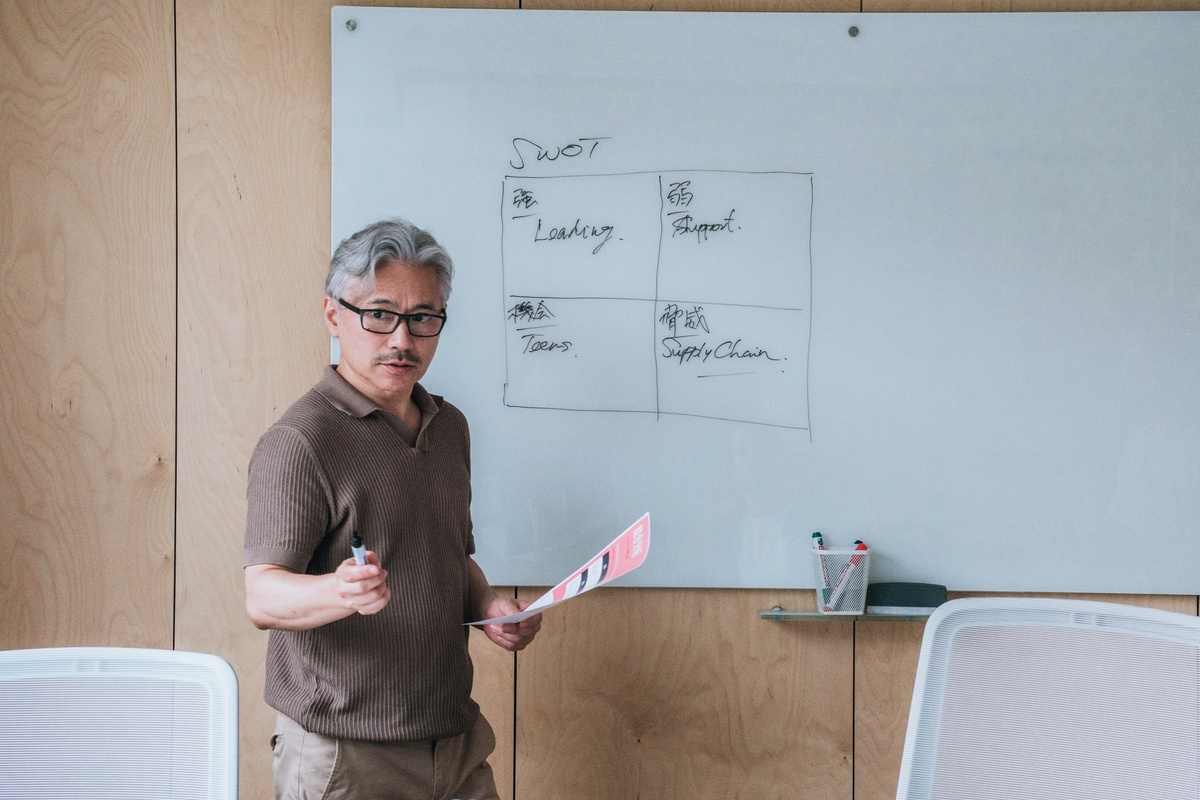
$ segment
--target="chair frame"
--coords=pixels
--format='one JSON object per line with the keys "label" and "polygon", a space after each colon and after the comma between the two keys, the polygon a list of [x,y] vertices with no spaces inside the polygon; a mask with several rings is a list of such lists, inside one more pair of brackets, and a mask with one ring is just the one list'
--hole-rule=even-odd
{"label": "chair frame", "polygon": [[[238,684],[236,675],[228,662],[216,655],[170,650],[110,647],[64,647],[0,651],[0,686],[20,692],[19,682],[26,681],[33,687],[60,679],[78,686],[89,677],[106,679],[123,678],[165,681],[200,689],[208,698],[208,715],[203,746],[208,761],[203,771],[208,783],[205,800],[236,800],[238,792]],[[18,738],[21,732],[0,708],[0,729],[11,726],[9,735]],[[13,769],[21,761],[13,754],[4,777],[14,782],[22,779]],[[114,737],[121,738],[122,730],[112,730],[102,744],[110,748]],[[64,722],[64,714],[44,721],[47,726]],[[97,754],[113,752],[97,746]],[[34,719],[35,726],[43,721]]]}
{"label": "chair frame", "polygon": [[941,713],[928,713],[929,708],[941,709],[944,704],[953,639],[964,629],[979,626],[1028,625],[1089,629],[1131,634],[1200,648],[1200,617],[1135,606],[1086,600],[1016,597],[954,599],[938,607],[926,623],[919,659],[903,752],[896,800],[922,800],[931,796],[936,770],[936,759],[920,755],[937,752],[941,731]]}

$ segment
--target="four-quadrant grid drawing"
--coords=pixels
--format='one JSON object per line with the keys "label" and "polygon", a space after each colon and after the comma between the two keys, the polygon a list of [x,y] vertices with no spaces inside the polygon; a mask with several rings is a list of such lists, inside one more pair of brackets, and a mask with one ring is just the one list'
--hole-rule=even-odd
{"label": "four-quadrant grid drawing", "polygon": [[811,261],[812,175],[807,173],[696,170],[548,177],[507,176],[504,181],[502,245],[507,371],[505,405],[515,407],[686,415],[808,430],[808,367],[811,313]]}

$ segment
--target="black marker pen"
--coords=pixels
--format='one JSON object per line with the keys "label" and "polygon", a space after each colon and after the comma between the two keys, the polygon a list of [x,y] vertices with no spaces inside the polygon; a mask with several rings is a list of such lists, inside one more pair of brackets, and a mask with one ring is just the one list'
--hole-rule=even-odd
{"label": "black marker pen", "polygon": [[351,543],[352,551],[356,564],[360,565],[364,565],[368,563],[367,558],[366,551],[361,538],[356,531],[352,532]]}

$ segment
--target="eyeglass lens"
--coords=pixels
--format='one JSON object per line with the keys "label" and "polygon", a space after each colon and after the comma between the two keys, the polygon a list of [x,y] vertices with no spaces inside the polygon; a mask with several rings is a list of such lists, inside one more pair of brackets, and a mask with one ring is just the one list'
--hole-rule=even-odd
{"label": "eyeglass lens", "polygon": [[421,337],[429,337],[437,335],[442,328],[444,321],[442,317],[429,314],[400,315],[393,312],[378,310],[364,310],[361,316],[363,327],[370,332],[383,333],[390,333],[396,330],[402,319],[406,322],[410,335]]}

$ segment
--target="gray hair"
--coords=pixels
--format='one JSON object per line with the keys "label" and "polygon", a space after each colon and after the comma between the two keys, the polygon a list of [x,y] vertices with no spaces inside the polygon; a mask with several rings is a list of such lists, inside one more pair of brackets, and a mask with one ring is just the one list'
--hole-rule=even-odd
{"label": "gray hair", "polygon": [[374,287],[376,269],[394,261],[417,266],[426,266],[435,270],[441,291],[443,304],[449,299],[453,274],[453,263],[448,253],[428,232],[403,219],[393,218],[375,222],[342,241],[332,257],[325,287],[326,294],[336,299],[346,299],[346,293],[360,283],[369,291]]}

